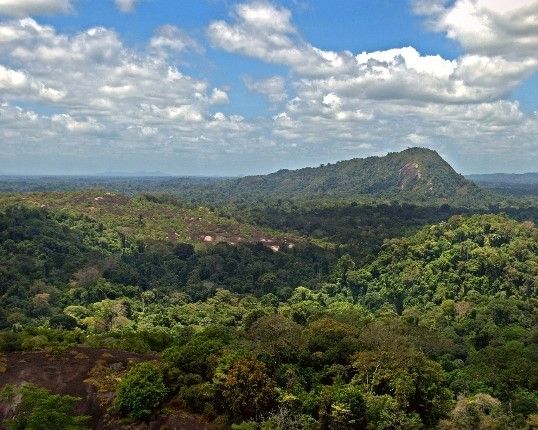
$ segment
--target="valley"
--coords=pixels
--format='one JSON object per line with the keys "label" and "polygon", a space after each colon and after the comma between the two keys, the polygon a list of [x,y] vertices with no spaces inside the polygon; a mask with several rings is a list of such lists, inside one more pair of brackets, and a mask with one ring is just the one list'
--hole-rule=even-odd
{"label": "valley", "polygon": [[0,413],[6,428],[31,428],[31,423],[49,420],[58,428],[141,429],[411,429],[533,429],[538,415],[537,342],[538,304],[538,208],[532,196],[501,195],[466,180],[431,150],[412,149],[382,157],[350,160],[326,166],[237,179],[194,180],[171,178],[96,180],[63,178],[65,187],[52,182],[58,190],[38,190],[39,179],[1,182],[0,204]]}

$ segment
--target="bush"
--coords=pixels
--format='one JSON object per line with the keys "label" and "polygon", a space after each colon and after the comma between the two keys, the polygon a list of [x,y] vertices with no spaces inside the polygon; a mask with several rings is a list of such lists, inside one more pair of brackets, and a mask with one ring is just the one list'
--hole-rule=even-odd
{"label": "bush", "polygon": [[16,407],[14,417],[4,422],[6,430],[80,430],[87,429],[87,424],[89,417],[75,415],[75,411],[76,405],[79,399],[74,397],[52,394],[46,389],[34,386],[29,383],[20,387],[7,386],[3,388],[0,397],[6,397],[11,398],[13,403],[15,398],[20,396],[20,401]]}
{"label": "bush", "polygon": [[50,326],[54,328],[59,329],[71,330],[77,327],[77,320],[69,315],[62,314],[58,314],[49,319]]}
{"label": "bush", "polygon": [[166,396],[167,390],[163,380],[163,372],[156,363],[148,362],[144,362],[136,365],[130,369],[119,384],[116,393],[116,398],[114,404],[116,410],[126,413],[132,417],[138,419],[143,419],[149,417],[153,412],[162,402]]}
{"label": "bush", "polygon": [[19,350],[22,348],[22,344],[21,337],[18,333],[16,333],[9,331],[4,332],[0,333],[0,352],[11,352]]}

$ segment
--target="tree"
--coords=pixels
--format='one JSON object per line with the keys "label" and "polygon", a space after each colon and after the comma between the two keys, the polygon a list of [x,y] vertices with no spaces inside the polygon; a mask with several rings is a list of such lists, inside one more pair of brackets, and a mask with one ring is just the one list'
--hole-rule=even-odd
{"label": "tree", "polygon": [[74,329],[77,325],[77,320],[69,315],[63,314],[59,314],[50,318],[49,322],[51,327],[60,329],[69,330]]}
{"label": "tree", "polygon": [[359,330],[352,326],[327,317],[323,317],[309,323],[307,327],[308,339],[308,348],[311,353],[313,362],[318,365],[327,364],[343,364],[348,363],[350,358],[359,348],[358,338]]}
{"label": "tree", "polygon": [[276,394],[273,382],[268,375],[264,364],[253,358],[240,358],[232,364],[225,377],[223,388],[223,395],[230,412],[235,418],[244,419],[248,419],[252,418],[257,421],[266,413],[271,411],[275,404],[276,398]]}
{"label": "tree", "polygon": [[289,319],[280,315],[276,314],[261,317],[253,323],[248,333],[249,337],[255,342],[257,350],[265,357],[269,358],[276,363],[286,360],[294,359],[299,355],[306,345],[303,333],[303,329],[300,325]]}
{"label": "tree", "polygon": [[333,430],[359,430],[366,429],[366,407],[360,387],[348,386],[342,387],[331,387],[322,392],[321,397],[321,403],[319,412],[320,420],[320,426],[322,430],[328,429]]}
{"label": "tree", "polygon": [[408,339],[397,333],[397,325],[391,325],[387,321],[383,324],[373,324],[363,331],[361,341],[365,349],[357,353],[353,365],[357,372],[355,382],[361,385],[370,396],[373,404],[378,402],[372,398],[388,396],[396,402],[400,411],[411,416],[417,414],[426,426],[433,426],[447,411],[450,399],[450,393],[443,385],[445,376],[441,365],[429,359],[421,352],[411,346]]}
{"label": "tree", "polygon": [[355,264],[352,258],[349,254],[345,254],[339,259],[334,270],[335,275],[339,281],[342,286],[347,286],[347,281],[348,273],[355,268]]}
{"label": "tree", "polygon": [[134,418],[141,419],[149,417],[152,413],[162,402],[166,396],[167,390],[163,380],[163,373],[159,366],[152,362],[144,362],[136,365],[130,369],[118,385],[114,406],[118,411],[126,413]]}
{"label": "tree", "polygon": [[440,422],[440,430],[502,430],[515,429],[509,417],[503,412],[501,402],[495,398],[487,394],[480,393],[470,397],[460,396],[451,413],[449,418]]}

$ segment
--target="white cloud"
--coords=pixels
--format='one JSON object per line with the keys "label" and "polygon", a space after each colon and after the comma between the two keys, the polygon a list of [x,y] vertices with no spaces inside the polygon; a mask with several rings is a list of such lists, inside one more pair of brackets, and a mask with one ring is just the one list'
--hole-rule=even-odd
{"label": "white cloud", "polygon": [[[508,93],[538,68],[538,58],[527,58],[512,61],[501,56],[491,56],[475,54],[463,56],[455,60],[447,60],[438,55],[422,55],[413,47],[396,48],[383,51],[365,52],[355,55],[347,51],[338,52],[322,50],[303,41],[292,24],[290,12],[267,3],[254,2],[236,6],[234,10],[234,23],[217,21],[210,24],[208,34],[214,44],[225,50],[250,56],[267,62],[288,65],[300,77],[322,83],[330,88],[340,89],[350,96],[380,99],[401,99],[448,102],[476,102],[493,100]],[[470,67],[474,62],[474,71],[470,74]]]}
{"label": "white cloud", "polygon": [[245,85],[249,91],[258,93],[266,96],[269,101],[273,103],[281,102],[287,99],[286,86],[284,78],[280,76],[275,76],[261,80],[255,80],[248,76],[244,78]]}
{"label": "white cloud", "polygon": [[210,98],[210,104],[226,104],[229,102],[229,98],[227,93],[223,90],[216,88],[215,87],[212,91]]}
{"label": "white cloud", "polygon": [[406,68],[417,73],[424,73],[438,78],[445,79],[449,78],[454,71],[456,65],[456,61],[444,60],[440,55],[422,56],[414,47],[405,47],[403,48],[396,48],[383,51],[365,52],[357,55],[356,59],[359,66],[375,68],[382,68],[389,64],[400,65],[405,65]]}
{"label": "white cloud", "polygon": [[[525,38],[517,39],[513,54],[499,42],[484,42],[484,49],[475,48],[454,26],[454,33],[466,51],[455,60],[421,53],[411,46],[372,52],[325,51],[305,41],[293,24],[290,10],[267,3],[256,2],[234,6],[231,20],[212,22],[207,31],[213,44],[228,51],[289,67],[289,73],[260,80],[246,76],[243,80],[248,91],[262,94],[272,103],[267,113],[248,119],[230,113],[218,111],[217,106],[235,101],[228,86],[216,87],[206,80],[186,75],[177,53],[201,48],[178,27],[167,26],[159,28],[145,46],[128,47],[114,30],[98,27],[72,34],[61,33],[30,18],[0,22],[0,153],[2,157],[45,153],[53,145],[63,148],[61,154],[100,154],[103,159],[116,153],[121,161],[130,154],[154,155],[162,160],[183,160],[186,166],[226,166],[227,172],[236,173],[256,160],[264,160],[256,168],[282,167],[281,162],[300,163],[315,158],[319,162],[400,149],[411,144],[424,144],[447,153],[463,153],[465,161],[499,157],[509,160],[516,156],[528,163],[537,162],[538,116],[525,114],[516,102],[505,100],[512,90],[538,69],[538,60],[532,50],[525,47]],[[422,3],[422,10],[436,26],[463,0],[448,3],[443,1]],[[516,12],[494,12],[503,18],[516,16]],[[491,1],[496,11],[509,5]],[[494,28],[494,34],[501,34],[501,25]]]}
{"label": "white cloud", "polygon": [[89,132],[100,130],[102,126],[96,122],[95,118],[86,118],[79,120],[74,119],[71,115],[67,114],[56,114],[51,117],[51,122],[59,124],[69,131],[74,132],[80,133]]}
{"label": "white cloud", "polygon": [[236,14],[244,23],[252,28],[263,31],[269,28],[276,32],[285,33],[295,32],[295,30],[291,23],[291,12],[284,8],[279,8],[264,2],[255,2],[251,3],[246,3],[238,5],[235,10]]}
{"label": "white cloud", "polygon": [[[2,107],[2,135],[24,142],[28,151],[40,151],[42,147],[38,142],[51,141],[55,144],[75,147],[81,143],[71,136],[84,133],[85,144],[79,151],[112,150],[107,146],[113,141],[115,147],[139,151],[152,147],[173,151],[178,148],[195,153],[199,149],[195,144],[201,135],[217,146],[227,147],[252,130],[236,115],[226,116],[222,123],[216,122],[211,111],[215,105],[229,103],[229,97],[226,88],[214,88],[205,80],[193,78],[181,72],[159,49],[181,48],[163,40],[163,35],[172,36],[183,33],[175,28],[159,29],[146,47],[136,50],[124,45],[117,33],[105,28],[93,28],[71,35],[57,33],[53,27],[42,25],[30,18],[19,20],[0,22],[0,56],[7,64],[0,66],[0,88]],[[55,106],[56,114],[50,116],[40,108],[36,112],[17,108],[19,102],[26,104],[33,101]],[[21,147],[13,148],[13,153],[21,153]],[[209,143],[206,150],[211,151]]]}
{"label": "white cloud", "polygon": [[237,5],[234,9],[234,23],[230,24],[224,21],[215,21],[208,26],[208,36],[214,45],[231,52],[239,53],[273,63],[278,63],[288,65],[302,74],[316,76],[345,70],[354,62],[351,53],[347,52],[338,53],[320,50],[301,40],[291,22],[291,14],[289,10],[277,7],[265,2],[256,2]]}
{"label": "white cloud", "polygon": [[203,117],[200,111],[195,107],[191,105],[183,105],[179,106],[171,106],[166,108],[165,111],[168,118],[173,120],[177,119],[190,122],[198,122],[202,121]]}
{"label": "white cloud", "polygon": [[73,9],[69,0],[0,0],[0,15],[4,15],[17,17],[21,17],[35,15],[41,15],[70,12]]}
{"label": "white cloud", "polygon": [[122,12],[127,13],[132,12],[138,4],[138,0],[115,0],[116,7]]}
{"label": "white cloud", "polygon": [[23,88],[27,86],[28,82],[27,76],[23,72],[12,70],[0,65],[0,89],[6,90]]}
{"label": "white cloud", "polygon": [[333,110],[339,109],[342,105],[342,101],[340,97],[333,93],[328,93],[330,94],[325,95],[322,100],[322,104],[328,107]]}
{"label": "white cloud", "polygon": [[177,52],[181,52],[190,49],[197,51],[201,51],[202,49],[200,45],[192,38],[183,32],[182,30],[175,26],[171,25],[165,25],[158,28],[150,41],[150,46],[155,49],[160,50],[168,50]]}
{"label": "white cloud", "polygon": [[0,64],[0,88],[3,92],[5,97],[15,96],[16,97],[22,97],[53,102],[58,102],[66,96],[66,92],[64,91],[49,87],[35,79],[31,78],[25,73],[20,71],[9,69]]}
{"label": "white cloud", "polygon": [[58,102],[64,98],[67,95],[65,91],[59,90],[53,89],[55,88],[50,88],[43,86],[41,86],[39,90],[39,94],[42,99],[45,100],[52,102]]}
{"label": "white cloud", "polygon": [[[452,37],[465,42],[464,30],[471,32],[464,46],[469,50],[457,59],[446,59],[438,55],[422,55],[412,46],[373,52],[352,53],[322,50],[303,40],[293,24],[289,11],[264,2],[245,3],[234,8],[231,22],[217,21],[209,25],[208,34],[214,45],[227,51],[241,54],[267,62],[285,65],[292,69],[291,82],[286,86],[295,88],[295,96],[288,101],[283,111],[273,117],[272,132],[279,139],[301,146],[331,144],[331,148],[354,151],[361,145],[373,150],[392,141],[395,149],[412,141],[432,145],[443,145],[458,136],[458,142],[451,146],[472,145],[479,151],[489,151],[503,136],[509,141],[527,142],[522,147],[532,145],[533,138],[530,132],[536,130],[536,118],[522,113],[517,103],[501,100],[538,69],[536,50],[525,50],[527,45],[538,46],[533,39],[538,33],[531,27],[538,22],[534,17],[535,2],[520,0],[511,1],[459,0],[449,3],[442,0],[415,3],[416,12],[437,18],[437,25],[451,26]],[[486,23],[493,32],[492,40],[480,39],[478,22],[472,21],[475,11],[486,11],[493,21]],[[250,90],[272,94],[269,82],[258,83],[246,78],[245,83]],[[449,17],[464,4],[470,7],[469,20]],[[514,39],[521,49],[517,54],[510,55],[501,47]],[[523,20],[524,11],[531,18]]]}
{"label": "white cloud", "polygon": [[433,28],[446,33],[448,37],[461,43],[468,52],[491,55],[501,55],[509,58],[538,57],[538,0],[457,0],[447,4],[434,3],[422,1],[416,5],[415,10],[419,13],[431,17]]}

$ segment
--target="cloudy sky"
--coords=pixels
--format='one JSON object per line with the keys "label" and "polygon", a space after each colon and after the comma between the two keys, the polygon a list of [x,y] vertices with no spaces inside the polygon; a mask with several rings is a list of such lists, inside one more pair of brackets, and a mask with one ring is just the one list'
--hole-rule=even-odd
{"label": "cloudy sky", "polygon": [[0,0],[0,174],[86,174],[90,173],[152,171],[183,175],[234,175],[269,172],[281,168],[293,168],[396,151],[412,146],[433,147],[462,173],[538,171],[538,0],[291,0],[287,1],[163,0]]}

